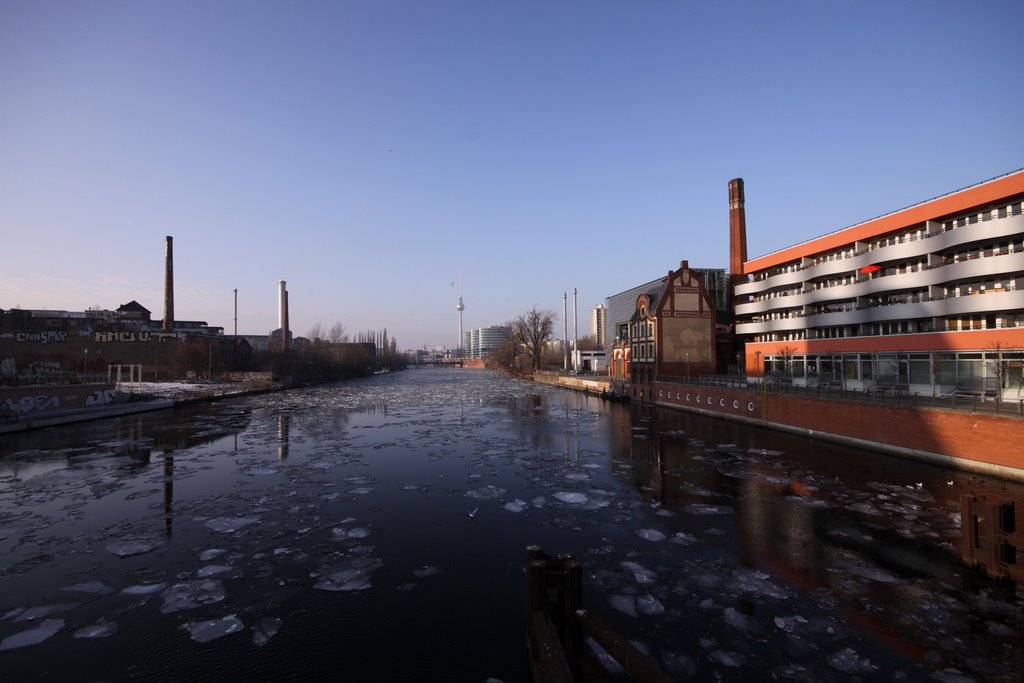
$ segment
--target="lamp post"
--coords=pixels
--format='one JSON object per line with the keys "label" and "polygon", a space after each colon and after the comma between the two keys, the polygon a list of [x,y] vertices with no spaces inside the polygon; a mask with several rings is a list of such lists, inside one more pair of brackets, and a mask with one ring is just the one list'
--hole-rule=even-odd
{"label": "lamp post", "polygon": [[763,375],[761,372],[761,359],[762,351],[755,351],[756,365],[755,372],[755,376],[761,376],[763,380]]}
{"label": "lamp post", "polygon": [[88,382],[88,349],[84,349],[84,370],[85,382]]}
{"label": "lamp post", "polygon": [[564,361],[563,369],[566,373],[568,370],[568,347],[567,324],[567,293],[563,291],[563,363]]}
{"label": "lamp post", "polygon": [[686,369],[687,379],[689,382],[690,376],[690,363],[689,356],[690,356],[689,352],[686,352]]}

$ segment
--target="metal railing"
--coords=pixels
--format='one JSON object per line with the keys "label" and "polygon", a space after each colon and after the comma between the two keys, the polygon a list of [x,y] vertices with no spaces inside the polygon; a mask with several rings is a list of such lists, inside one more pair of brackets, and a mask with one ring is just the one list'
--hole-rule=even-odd
{"label": "metal railing", "polygon": [[[1012,398],[986,396],[982,393],[953,392],[945,394],[922,394],[910,391],[900,385],[872,387],[868,390],[844,388],[834,382],[820,383],[813,386],[796,385],[770,377],[763,378],[739,376],[715,375],[692,379],[691,384],[727,387],[772,393],[903,406],[937,408],[961,411],[1016,415],[1024,415],[1024,397]],[[684,379],[678,383],[686,383]]]}

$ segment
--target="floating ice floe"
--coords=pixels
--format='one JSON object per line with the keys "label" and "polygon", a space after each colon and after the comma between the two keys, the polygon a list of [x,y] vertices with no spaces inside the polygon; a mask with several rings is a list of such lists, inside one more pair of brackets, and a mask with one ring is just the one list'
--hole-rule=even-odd
{"label": "floating ice floe", "polygon": [[504,488],[494,486],[493,484],[468,491],[464,496],[477,500],[495,500],[500,498],[505,495],[506,491]]}
{"label": "floating ice floe", "polygon": [[332,535],[335,540],[343,540],[367,538],[370,534],[370,530],[365,527],[339,528],[332,528]]}
{"label": "floating ice floe", "polygon": [[215,518],[211,518],[204,523],[206,527],[222,533],[232,533],[238,530],[260,522],[260,517],[238,517],[234,518],[224,517],[219,517]]}
{"label": "floating ice floe", "polygon": [[777,616],[773,619],[776,627],[787,633],[793,633],[800,625],[808,623],[806,619],[799,615],[785,617]]}
{"label": "floating ice floe", "polygon": [[697,538],[690,534],[683,532],[677,532],[671,537],[670,542],[682,545],[690,545],[697,542]]}
{"label": "floating ice floe", "polygon": [[96,622],[79,629],[73,634],[73,638],[80,639],[91,639],[108,637],[114,635],[117,631],[117,623],[101,618]]}
{"label": "floating ice floe", "polygon": [[157,583],[153,584],[140,584],[127,587],[121,590],[121,594],[134,596],[149,595],[161,592],[165,588],[165,583]]}
{"label": "floating ice floe", "polygon": [[851,674],[864,674],[876,671],[878,667],[872,664],[869,659],[861,657],[856,651],[849,647],[846,647],[832,654],[828,659],[828,664],[835,669],[844,673]]}
{"label": "floating ice floe", "polygon": [[215,564],[202,567],[196,573],[197,578],[205,578],[231,572],[234,568],[229,565],[218,565]]}
{"label": "floating ice floe", "polygon": [[547,502],[545,496],[537,496],[531,500],[531,505],[536,508],[543,508]]}
{"label": "floating ice floe", "polygon": [[133,541],[129,540],[112,542],[106,545],[104,549],[121,558],[126,558],[147,553],[153,550],[156,546],[152,543],[139,540]]}
{"label": "floating ice floe", "polygon": [[503,505],[503,509],[515,513],[521,512],[528,506],[527,502],[519,499],[515,499],[515,500],[508,502]]}
{"label": "floating ice floe", "polygon": [[55,614],[68,611],[78,606],[78,603],[59,603],[55,604],[43,605],[28,608],[21,611],[15,619],[16,622],[29,621],[33,621]]}
{"label": "floating ice floe", "polygon": [[425,578],[435,576],[440,573],[440,569],[435,566],[426,565],[415,570],[413,573],[417,578]]}
{"label": "floating ice floe", "polygon": [[645,594],[636,597],[635,604],[639,613],[648,616],[657,616],[665,613],[665,606],[656,598],[650,594]]}
{"label": "floating ice floe", "polygon": [[726,623],[734,628],[743,631],[748,631],[754,628],[753,624],[747,616],[739,612],[735,608],[729,607],[723,611],[723,618]]}
{"label": "floating ice floe", "polygon": [[283,622],[280,618],[265,617],[258,620],[253,626],[254,635],[253,638],[253,644],[260,648],[266,645],[279,629]]}
{"label": "floating ice floe", "polygon": [[759,448],[751,448],[746,452],[749,454],[767,456],[776,456],[784,454],[784,451],[775,450]]}
{"label": "floating ice floe", "polygon": [[73,592],[100,595],[106,595],[114,592],[114,589],[99,581],[91,581],[65,586],[61,590],[67,592]]}
{"label": "floating ice floe", "polygon": [[7,637],[0,641],[0,651],[6,651],[38,644],[46,640],[58,632],[63,628],[65,623],[63,619],[47,619],[31,629],[25,630]]}
{"label": "floating ice floe", "polygon": [[364,590],[371,587],[368,574],[383,565],[382,561],[374,558],[364,557],[358,557],[349,561],[346,566],[329,573],[313,586],[316,589],[337,592],[344,592]]}
{"label": "floating ice floe", "polygon": [[188,631],[193,641],[200,643],[206,643],[243,630],[244,625],[237,615],[231,614],[218,619],[185,623],[182,628]]}
{"label": "floating ice floe", "polygon": [[206,562],[212,560],[227,551],[225,549],[217,548],[212,548],[203,551],[199,554],[198,558],[202,561]]}
{"label": "floating ice floe", "polygon": [[869,566],[853,565],[846,568],[849,573],[864,578],[881,583],[894,584],[902,582],[899,578],[881,568]]}
{"label": "floating ice floe", "polygon": [[709,659],[723,666],[734,668],[741,667],[747,663],[746,656],[736,652],[729,652],[721,650],[714,650],[707,654]]}
{"label": "floating ice floe", "polygon": [[351,489],[347,490],[346,493],[354,495],[368,495],[374,491],[374,487],[363,486],[365,487],[358,487]]}
{"label": "floating ice floe", "polygon": [[687,512],[696,515],[717,515],[730,514],[734,511],[729,507],[716,505],[700,504],[689,504],[683,508]]}
{"label": "floating ice floe", "polygon": [[168,588],[161,593],[164,602],[161,608],[161,613],[171,613],[204,605],[213,604],[224,600],[225,592],[222,584],[219,580],[208,579],[206,580],[189,581],[177,583]]}
{"label": "floating ice floe", "polygon": [[639,529],[634,532],[637,536],[646,540],[654,542],[659,542],[665,540],[666,536],[663,532],[653,529]]}
{"label": "floating ice floe", "polygon": [[584,504],[588,502],[588,497],[584,493],[570,492],[558,492],[552,495],[557,499],[568,504]]}
{"label": "floating ice floe", "polygon": [[637,563],[630,561],[622,561],[621,565],[632,572],[635,580],[641,584],[653,584],[657,579],[657,574],[649,569]]}

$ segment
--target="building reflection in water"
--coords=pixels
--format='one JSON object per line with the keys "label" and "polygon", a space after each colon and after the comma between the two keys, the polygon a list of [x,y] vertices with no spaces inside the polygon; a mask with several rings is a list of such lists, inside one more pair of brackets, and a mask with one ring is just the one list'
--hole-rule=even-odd
{"label": "building reflection in water", "polygon": [[1024,569],[1019,563],[1024,562],[1024,533],[1017,530],[1018,525],[1024,530],[1024,521],[1021,517],[1024,507],[1004,493],[996,491],[974,491],[961,496],[961,516],[963,529],[961,547],[964,562],[977,567],[993,577],[1000,578],[1007,577],[1017,581],[1024,580]]}
{"label": "building reflection in water", "polygon": [[[657,429],[657,420],[635,411],[618,416],[611,430],[614,458],[627,459],[634,485],[678,515],[672,518],[680,531],[694,530],[702,518],[686,514],[695,507],[729,507],[735,514],[735,536],[740,562],[784,580],[788,585],[832,595],[845,619],[905,656],[921,662],[927,655],[928,636],[918,606],[930,600],[931,587],[958,586],[973,594],[985,577],[969,569],[975,566],[994,578],[1022,579],[1024,529],[1024,490],[1019,485],[866,452],[854,453],[805,440],[770,434],[745,437],[764,443],[782,443],[793,452],[771,451],[726,442],[729,427],[699,425],[685,420],[672,421],[701,431],[700,438],[678,429]],[[727,537],[715,536],[713,543],[728,543]],[[997,590],[990,581],[985,590]]]}
{"label": "building reflection in water", "polygon": [[171,537],[173,529],[173,485],[174,463],[173,451],[166,451],[163,456],[163,495],[165,522],[165,534]]}
{"label": "building reflection in water", "polygon": [[277,456],[279,460],[284,460],[288,457],[289,447],[290,414],[283,412],[277,414],[277,439],[278,443]]}

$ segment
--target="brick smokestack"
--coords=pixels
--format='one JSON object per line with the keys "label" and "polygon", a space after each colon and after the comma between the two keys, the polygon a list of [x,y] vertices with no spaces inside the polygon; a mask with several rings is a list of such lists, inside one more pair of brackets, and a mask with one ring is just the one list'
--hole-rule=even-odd
{"label": "brick smokestack", "polygon": [[164,315],[162,328],[164,332],[169,332],[173,331],[174,323],[174,301],[173,278],[173,240],[172,236],[166,236],[165,272]]}
{"label": "brick smokestack", "polygon": [[730,218],[730,279],[733,286],[748,281],[743,272],[743,265],[747,258],[745,210],[744,183],[740,177],[728,182]]}

